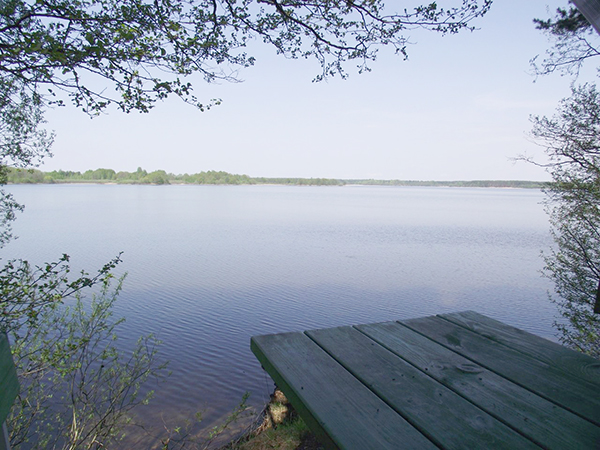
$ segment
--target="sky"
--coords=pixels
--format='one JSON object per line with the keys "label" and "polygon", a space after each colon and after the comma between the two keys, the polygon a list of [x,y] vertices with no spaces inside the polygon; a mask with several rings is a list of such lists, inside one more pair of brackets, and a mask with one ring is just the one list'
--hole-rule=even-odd
{"label": "sky", "polygon": [[[92,119],[72,106],[55,108],[47,112],[48,127],[57,133],[51,157],[39,169],[83,171],[102,167],[134,172],[138,166],[150,171],[160,169],[177,174],[214,170],[260,177],[288,177],[363,178],[416,180],[546,180],[550,178],[542,168],[512,159],[523,154],[542,160],[544,151],[527,136],[531,128],[530,116],[552,116],[560,100],[569,96],[572,79],[557,74],[536,78],[531,74],[530,59],[545,52],[550,45],[545,35],[534,29],[532,18],[549,18],[557,6],[566,6],[566,1],[528,0],[495,0],[489,13],[476,21],[477,31],[445,36],[417,29],[407,33],[411,42],[408,61],[388,50],[382,50],[370,73],[359,74],[348,64],[349,79],[334,78],[320,83],[311,82],[321,69],[315,60],[287,60],[258,42],[250,48],[257,60],[254,66],[239,72],[242,83],[207,84],[199,78],[191,78],[198,99],[222,98],[223,103],[204,113],[174,98],[158,104],[149,114],[125,113],[114,110]],[[593,63],[588,65],[576,82],[594,81]]]}

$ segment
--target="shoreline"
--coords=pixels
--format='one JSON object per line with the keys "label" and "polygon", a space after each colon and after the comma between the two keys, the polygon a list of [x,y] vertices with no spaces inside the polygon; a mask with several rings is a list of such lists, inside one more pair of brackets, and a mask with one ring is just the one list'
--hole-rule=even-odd
{"label": "shoreline", "polygon": [[177,185],[266,185],[289,186],[352,186],[431,187],[508,188],[542,189],[549,186],[550,181],[524,180],[482,179],[460,180],[436,180],[353,178],[295,177],[259,177],[212,170],[189,174],[178,174],[168,173],[163,170],[147,171],[139,167],[135,172],[117,171],[110,169],[101,168],[83,172],[58,170],[46,172],[36,169],[26,169],[9,168],[3,181],[6,184],[110,184]]}
{"label": "shoreline", "polygon": [[174,182],[155,183],[145,182],[123,182],[92,180],[77,180],[71,181],[55,180],[57,181],[41,182],[7,182],[6,186],[21,185],[109,185],[115,186],[120,185],[155,186],[279,186],[302,187],[349,187],[353,188],[368,187],[381,187],[400,188],[413,187],[454,188],[467,188],[486,189],[490,188],[499,189],[543,189],[548,186],[550,182],[529,181],[513,180],[517,182],[513,185],[508,185],[509,182],[480,180],[470,181],[461,181],[441,182],[437,181],[427,182],[407,182],[389,183],[384,180],[380,183],[375,182],[363,183],[342,183],[338,184],[300,183],[196,183]]}

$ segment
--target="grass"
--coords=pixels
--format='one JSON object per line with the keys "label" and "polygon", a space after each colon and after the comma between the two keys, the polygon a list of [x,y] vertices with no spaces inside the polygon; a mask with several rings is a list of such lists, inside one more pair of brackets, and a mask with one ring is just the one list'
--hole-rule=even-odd
{"label": "grass", "polygon": [[259,417],[261,422],[257,422],[240,438],[225,446],[220,450],[260,450],[267,449],[290,450],[322,450],[322,446],[318,442],[305,423],[295,411],[285,396],[280,390],[276,389],[272,395],[270,401],[266,406],[263,412]]}
{"label": "grass", "polygon": [[290,450],[319,450],[323,449],[300,416],[296,413],[284,397],[285,402],[276,401],[272,395],[272,399],[265,409],[262,424],[237,440],[232,442],[221,450],[260,450],[267,449]]}
{"label": "grass", "polygon": [[246,442],[238,444],[231,449],[233,450],[254,450],[267,449],[290,450],[294,450],[300,447],[305,440],[310,439],[311,433],[301,418],[297,417],[292,421],[288,422],[279,425],[275,428],[268,428],[256,436],[252,437]]}

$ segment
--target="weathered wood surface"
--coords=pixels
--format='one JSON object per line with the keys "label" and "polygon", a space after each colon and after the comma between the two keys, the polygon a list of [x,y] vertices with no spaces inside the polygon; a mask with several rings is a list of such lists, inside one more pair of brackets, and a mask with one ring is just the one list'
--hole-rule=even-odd
{"label": "weathered wood surface", "polygon": [[19,391],[19,385],[16,372],[11,353],[8,339],[4,333],[0,333],[0,424],[2,424],[5,420]]}
{"label": "weathered wood surface", "polygon": [[[352,327],[344,327],[306,332],[318,344],[380,398],[381,398],[439,447],[453,449],[472,448],[477,445],[495,449],[538,448],[529,441],[431,377],[390,352]],[[456,424],[461,424],[461,432],[457,433]]]}
{"label": "weathered wood surface", "polygon": [[595,383],[600,383],[600,361],[586,355],[574,352],[563,346],[527,332],[471,311],[440,315],[438,316],[477,333],[494,341],[498,342],[527,355],[537,359],[558,369],[567,372],[569,376],[576,375],[588,381]]}
{"label": "weathered wood surface", "polygon": [[594,448],[600,441],[600,428],[491,371],[417,333],[397,322],[379,324],[357,326],[357,328],[376,341],[398,355],[439,382],[530,439],[545,448]]}
{"label": "weathered wood surface", "polygon": [[398,443],[402,442],[402,448],[411,449],[436,449],[432,444],[383,401],[357,380],[310,339],[301,333],[288,333],[275,335],[253,337],[251,345],[260,362],[321,441],[331,448],[382,449],[391,449],[398,448]]}
{"label": "weathered wood surface", "polygon": [[499,449],[503,448],[600,449],[600,381],[596,376],[596,361],[538,337],[472,312],[466,312],[399,322],[391,322],[253,337],[251,347],[263,366],[327,447],[348,449],[385,448]]}
{"label": "weathered wood surface", "polygon": [[568,376],[566,372],[557,369],[555,364],[548,364],[447,321],[439,317],[428,317],[420,319],[414,319],[402,322],[407,326],[444,346],[536,394],[600,426],[600,384],[595,384],[584,380],[576,376]]}

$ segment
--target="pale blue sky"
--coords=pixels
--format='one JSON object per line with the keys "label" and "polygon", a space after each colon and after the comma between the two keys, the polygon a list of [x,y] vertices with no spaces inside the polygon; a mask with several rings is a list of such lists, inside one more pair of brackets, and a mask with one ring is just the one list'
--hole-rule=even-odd
{"label": "pale blue sky", "polygon": [[[83,170],[101,167],[133,171],[140,165],[147,170],[163,169],[175,173],[221,170],[255,176],[360,178],[438,180],[503,179],[548,179],[542,169],[523,163],[513,163],[510,158],[520,154],[541,155],[541,150],[527,138],[530,115],[551,115],[560,99],[568,96],[571,79],[554,75],[540,78],[534,83],[529,64],[531,57],[544,52],[549,45],[545,37],[533,28],[532,17],[547,17],[558,6],[564,6],[567,2],[540,0],[496,0],[487,16],[475,23],[481,30],[446,37],[421,31],[410,32],[409,61],[383,50],[371,73],[359,75],[349,65],[350,79],[311,83],[319,68],[315,61],[284,59],[258,43],[255,48],[256,66],[239,72],[244,83],[208,85],[201,80],[192,80],[199,99],[222,98],[223,104],[205,113],[174,99],[160,104],[149,114],[123,114],[115,111],[92,120],[71,106],[48,112],[49,127],[57,132],[53,158],[46,161],[41,170]],[[594,68],[589,64],[579,81],[595,80]]]}

